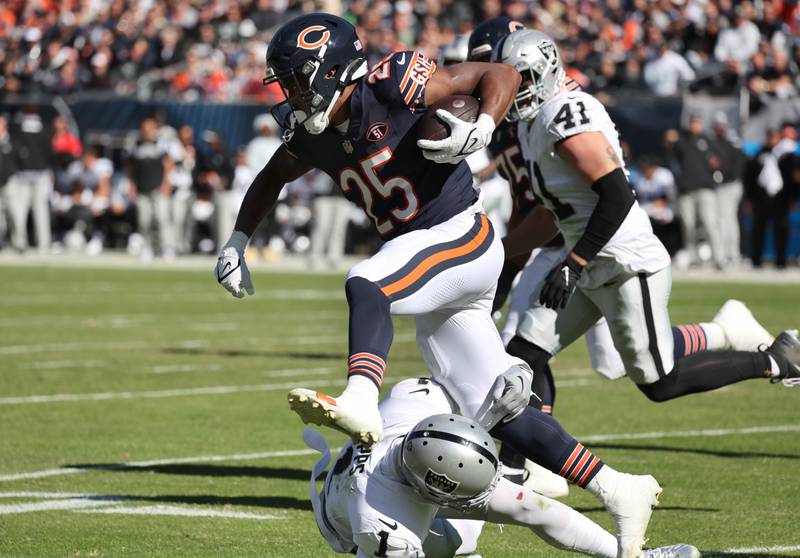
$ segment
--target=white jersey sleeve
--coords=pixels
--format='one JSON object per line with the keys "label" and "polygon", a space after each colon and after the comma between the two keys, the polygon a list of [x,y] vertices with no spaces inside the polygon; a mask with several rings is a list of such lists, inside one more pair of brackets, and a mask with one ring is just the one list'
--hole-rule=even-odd
{"label": "white jersey sleeve", "polygon": [[[533,122],[520,124],[518,134],[524,157],[530,168],[534,193],[555,216],[567,246],[571,249],[583,235],[600,198],[576,168],[556,154],[556,144],[570,137],[583,133],[598,132],[603,134],[619,160],[623,162],[622,169],[627,174],[618,133],[614,124],[602,103],[590,95],[581,91],[563,91],[546,102]],[[653,273],[669,265],[670,259],[662,244],[653,233],[648,216],[635,202],[625,220],[612,238],[587,267],[581,284],[587,287],[604,283],[623,268],[628,271]]]}

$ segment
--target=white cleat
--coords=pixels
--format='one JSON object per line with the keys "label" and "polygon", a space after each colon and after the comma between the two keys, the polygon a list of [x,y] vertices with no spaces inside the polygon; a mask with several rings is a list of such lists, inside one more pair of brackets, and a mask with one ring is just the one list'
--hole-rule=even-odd
{"label": "white cleat", "polygon": [[657,505],[662,489],[654,477],[647,475],[633,475],[621,473],[622,479],[614,488],[603,496],[602,500],[615,522],[618,543],[617,558],[639,558],[642,554],[642,548],[645,541],[645,536],[653,508]]}
{"label": "white cleat", "polygon": [[755,352],[762,345],[770,346],[775,338],[759,323],[745,304],[737,300],[727,300],[711,321],[721,327],[732,350]]}
{"label": "white cleat", "polygon": [[544,468],[529,460],[525,461],[525,469],[528,473],[527,479],[523,483],[524,486],[541,495],[552,498],[559,498],[567,496],[569,492],[569,486],[566,479]]}
{"label": "white cleat", "polygon": [[377,404],[371,405],[363,401],[355,402],[343,397],[335,398],[320,392],[302,388],[297,388],[290,391],[288,395],[288,401],[292,410],[298,414],[304,423],[311,423],[336,429],[351,437],[355,442],[370,446],[382,440],[382,421]]}
{"label": "white cleat", "polygon": [[701,558],[701,553],[696,547],[686,544],[679,544],[643,550],[642,558]]}

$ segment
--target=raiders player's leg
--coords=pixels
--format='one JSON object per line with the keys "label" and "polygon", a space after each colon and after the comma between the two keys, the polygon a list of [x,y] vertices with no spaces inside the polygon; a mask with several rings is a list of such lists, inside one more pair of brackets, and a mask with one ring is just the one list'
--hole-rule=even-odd
{"label": "raiders player's leg", "polygon": [[349,337],[348,384],[342,395],[336,398],[308,389],[291,390],[289,398],[293,409],[306,421],[339,429],[362,443],[371,444],[381,438],[381,419],[377,407],[379,393],[393,336],[392,314],[415,315],[464,304],[493,290],[502,266],[503,249],[485,214],[476,212],[477,206],[429,229],[413,231],[387,242],[375,255],[353,267],[348,274],[345,289],[350,310]]}
{"label": "raiders player's leg", "polygon": [[[651,476],[636,476],[620,473],[608,466],[563,429],[556,419],[533,406],[528,406],[521,415],[507,422],[500,422],[491,429],[492,435],[529,459],[586,489],[600,500],[614,517],[617,528],[619,546],[625,557],[640,548],[653,506],[661,489]],[[417,317],[417,335],[422,354],[435,379],[445,387],[464,415],[474,417],[488,397],[495,380],[516,359],[506,354],[490,315],[491,292],[482,298],[474,300],[470,306],[462,309],[440,310]],[[554,339],[551,350],[558,349],[558,339]],[[598,315],[592,315],[590,323],[596,321]],[[584,331],[576,331],[575,338]]]}
{"label": "raiders player's leg", "polygon": [[785,333],[769,348],[762,352],[728,351],[702,351],[674,360],[674,331],[670,324],[667,307],[671,285],[671,269],[666,268],[651,275],[640,274],[624,278],[617,284],[587,291],[587,295],[601,308],[607,320],[615,345],[625,364],[627,374],[647,397],[656,402],[665,401],[688,394],[712,390],[747,379],[766,378],[786,379],[800,376],[800,345],[796,338]]}
{"label": "raiders player's leg", "polygon": [[625,376],[625,369],[623,361],[613,343],[613,340],[606,319],[601,317],[584,335],[590,359],[592,369],[607,379],[614,380]]}

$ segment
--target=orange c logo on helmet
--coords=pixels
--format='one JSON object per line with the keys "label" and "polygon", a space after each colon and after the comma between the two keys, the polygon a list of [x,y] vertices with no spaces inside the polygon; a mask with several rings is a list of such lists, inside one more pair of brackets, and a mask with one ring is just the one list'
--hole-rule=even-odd
{"label": "orange c logo on helmet", "polygon": [[[297,46],[304,49],[311,50],[315,49],[321,46],[329,40],[331,33],[324,26],[318,25],[312,25],[302,30],[299,34],[297,40]],[[321,36],[316,40],[312,42],[307,41],[306,37],[310,34],[315,32],[321,32]]]}

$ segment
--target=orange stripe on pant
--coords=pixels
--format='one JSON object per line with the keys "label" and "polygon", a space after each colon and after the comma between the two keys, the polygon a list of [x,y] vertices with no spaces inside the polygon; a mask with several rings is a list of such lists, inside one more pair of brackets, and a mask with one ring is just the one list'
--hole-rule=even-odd
{"label": "orange stripe on pant", "polygon": [[442,251],[432,255],[421,262],[411,271],[403,277],[381,289],[384,295],[388,297],[409,287],[435,265],[445,261],[466,255],[480,248],[489,233],[489,221],[485,214],[481,214],[481,227],[474,238],[461,246]]}

